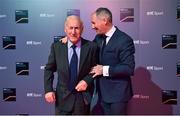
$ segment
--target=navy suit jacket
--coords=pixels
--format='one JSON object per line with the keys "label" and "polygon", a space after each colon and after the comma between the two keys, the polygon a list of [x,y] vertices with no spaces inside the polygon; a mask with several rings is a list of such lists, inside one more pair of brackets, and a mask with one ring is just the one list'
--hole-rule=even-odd
{"label": "navy suit jacket", "polygon": [[106,65],[110,66],[109,69],[109,76],[101,77],[97,81],[99,85],[98,90],[99,95],[100,93],[100,98],[104,101],[108,103],[119,102],[127,102],[132,96],[133,95],[131,81],[131,75],[133,75],[135,66],[134,56],[135,50],[133,41],[130,36],[129,36],[125,33],[121,31],[116,27],[116,30],[110,39],[103,51],[105,52],[101,53],[102,52],[101,50],[103,41],[100,35],[96,35],[94,42],[96,42],[98,45],[100,50],[99,59],[101,65]]}
{"label": "navy suit jacket", "polygon": [[[70,77],[68,57],[68,49],[67,44],[68,43],[64,44],[60,42],[55,42],[57,43],[53,43],[51,47],[51,51],[48,60],[48,62],[45,67],[44,74],[44,85],[45,93],[54,91],[53,87],[54,73],[55,72],[57,72],[58,76],[57,80],[56,93],[56,107],[64,111],[71,111],[75,98],[71,91],[68,90],[68,85]],[[84,101],[87,105],[90,104],[91,99],[93,90],[92,91],[93,87],[93,79],[91,75],[89,75],[89,73],[91,69],[97,62],[97,48],[98,50],[97,44],[94,43],[84,39],[81,39],[81,44],[80,61],[79,68],[78,81],[77,83],[82,80],[86,81],[86,82],[88,85],[87,91],[81,92],[83,96]]]}

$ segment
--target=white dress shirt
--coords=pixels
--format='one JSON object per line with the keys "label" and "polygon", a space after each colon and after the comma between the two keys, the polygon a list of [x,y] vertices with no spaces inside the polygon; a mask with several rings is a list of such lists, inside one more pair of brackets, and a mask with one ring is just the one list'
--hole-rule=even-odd
{"label": "white dress shirt", "polygon": [[[110,39],[116,30],[115,26],[111,26],[113,27],[106,33],[104,34],[107,36],[106,41],[106,45],[107,45]],[[107,65],[105,66],[103,66],[103,76],[109,76],[109,66]]]}

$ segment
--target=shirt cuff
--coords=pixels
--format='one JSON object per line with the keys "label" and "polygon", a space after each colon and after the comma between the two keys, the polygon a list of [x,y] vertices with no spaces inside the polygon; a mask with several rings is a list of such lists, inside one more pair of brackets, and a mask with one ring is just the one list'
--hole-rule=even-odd
{"label": "shirt cuff", "polygon": [[109,66],[103,66],[103,76],[109,76]]}

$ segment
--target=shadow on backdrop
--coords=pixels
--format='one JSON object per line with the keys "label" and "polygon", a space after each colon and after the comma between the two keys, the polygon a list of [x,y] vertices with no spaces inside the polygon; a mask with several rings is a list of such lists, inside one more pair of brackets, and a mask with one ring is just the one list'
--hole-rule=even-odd
{"label": "shadow on backdrop", "polygon": [[154,83],[151,79],[151,74],[146,68],[142,67],[137,67],[139,68],[136,68],[134,76],[132,79],[132,83],[134,94],[134,96],[133,97],[129,103],[128,108],[128,114],[136,114],[134,115],[143,114],[151,115],[156,114],[166,114],[170,115],[174,113],[172,111],[172,107],[171,105],[163,104],[162,101],[162,91],[160,87]]}
{"label": "shadow on backdrop", "polygon": [[[142,67],[137,67],[135,71],[134,77],[132,77],[132,83],[134,94],[133,98],[130,101],[128,105],[127,114],[130,115],[144,115],[142,114],[149,115],[159,115],[157,114],[166,115],[164,114],[169,115],[173,114],[171,105],[163,104],[162,101],[162,89],[151,80],[151,75],[149,71],[146,68]],[[92,114],[97,114],[95,115],[102,114],[103,114],[103,111],[101,106],[100,103],[97,103],[93,109],[92,112]]]}

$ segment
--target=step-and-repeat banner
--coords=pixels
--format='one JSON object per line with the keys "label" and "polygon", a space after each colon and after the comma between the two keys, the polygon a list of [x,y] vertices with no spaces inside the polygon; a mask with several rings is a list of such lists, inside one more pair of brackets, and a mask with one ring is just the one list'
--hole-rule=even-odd
{"label": "step-and-repeat banner", "polygon": [[[90,14],[99,7],[108,7],[112,12],[114,25],[131,36],[133,38],[136,49],[135,57],[136,63],[135,75],[132,79],[134,95],[128,106],[128,114],[180,114],[180,55],[180,0],[0,0],[0,115],[7,114],[19,115],[44,114],[54,114],[54,104],[49,104],[45,102],[43,84],[43,72],[50,50],[51,43],[56,42],[64,35],[64,21],[67,16],[73,14],[79,15],[83,20],[85,28],[83,33],[83,37],[89,40],[93,40],[96,33],[91,28]],[[96,109],[97,113],[100,110]]]}

